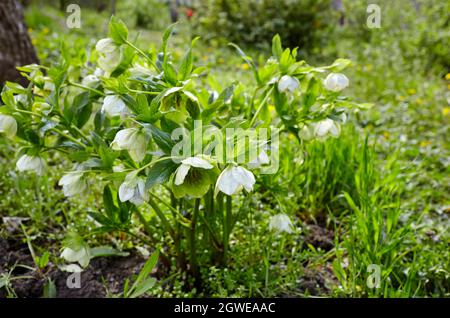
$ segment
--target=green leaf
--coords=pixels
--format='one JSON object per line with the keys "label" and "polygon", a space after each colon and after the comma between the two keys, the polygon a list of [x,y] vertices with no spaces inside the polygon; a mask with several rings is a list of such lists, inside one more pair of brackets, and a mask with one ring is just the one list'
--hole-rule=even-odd
{"label": "green leaf", "polygon": [[159,256],[159,252],[157,249],[149,258],[144,265],[141,271],[130,289],[130,291],[136,291],[138,286],[142,286],[141,284],[146,280],[147,280],[158,260]]}
{"label": "green leaf", "polygon": [[117,209],[117,208],[114,203],[113,196],[109,185],[107,185],[104,187],[103,196],[103,202],[105,209],[106,213],[110,219],[112,217]]}
{"label": "green leaf", "polygon": [[320,92],[320,86],[318,80],[317,80],[313,77],[309,80],[307,89],[303,99],[303,106],[307,109],[308,109],[315,103]]}
{"label": "green leaf", "polygon": [[200,38],[198,37],[197,37],[192,40],[190,48],[188,50],[184,56],[180,64],[178,75],[178,79],[179,81],[183,81],[187,79],[191,73],[193,68],[192,48],[197,40]]}
{"label": "green leaf", "polygon": [[152,288],[153,288],[157,281],[156,279],[152,277],[148,277],[137,286],[136,287],[134,292],[129,295],[129,298],[136,298],[144,294],[150,290]]}
{"label": "green leaf", "polygon": [[156,163],[150,168],[147,176],[146,187],[147,189],[153,187],[154,185],[161,184],[168,182],[172,173],[177,169],[177,164],[169,158],[167,160],[161,161]]}
{"label": "green leaf", "polygon": [[152,138],[156,144],[160,147],[163,152],[167,154],[170,154],[175,144],[175,142],[171,139],[171,135],[168,133],[163,131],[152,125],[148,125],[151,132]]}
{"label": "green leaf", "polygon": [[259,85],[260,84],[261,84],[260,78],[259,77],[258,70],[256,66],[251,57],[248,56],[244,53],[240,47],[233,43],[229,43],[229,45],[235,48],[237,52],[245,62],[249,65],[253,72],[255,79]]}
{"label": "green leaf", "polygon": [[[43,289],[43,298],[56,298],[57,296],[57,292],[55,283],[49,277],[48,280]],[[0,288],[2,287],[0,282]]]}
{"label": "green leaf", "polygon": [[89,98],[90,95],[89,92],[83,92],[75,97],[73,102],[73,106],[77,115],[75,119],[76,125],[78,128],[82,128],[90,118],[92,110],[92,103],[90,103]]}
{"label": "green leaf", "polygon": [[282,53],[283,53],[282,48],[281,40],[279,34],[277,34],[273,37],[272,42],[272,55],[278,59],[281,57]]}
{"label": "green leaf", "polygon": [[128,39],[128,30],[124,22],[118,18],[114,16],[112,16],[109,23],[109,29],[110,37],[118,44],[124,44]]}
{"label": "green leaf", "polygon": [[339,58],[333,62],[333,64],[325,68],[336,72],[337,72],[341,71],[346,68],[351,64],[351,60]]}
{"label": "green leaf", "polygon": [[127,252],[120,251],[110,246],[98,246],[100,247],[91,248],[90,250],[90,254],[91,258],[99,257],[116,256],[120,256],[124,257],[129,255],[129,253]]}

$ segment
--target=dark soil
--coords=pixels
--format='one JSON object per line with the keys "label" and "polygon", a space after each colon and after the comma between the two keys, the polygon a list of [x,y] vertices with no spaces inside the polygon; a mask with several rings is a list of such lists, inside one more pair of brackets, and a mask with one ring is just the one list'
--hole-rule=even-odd
{"label": "dark soil", "polygon": [[[58,267],[50,262],[43,274],[14,265],[26,265],[34,267],[32,258],[28,249],[27,245],[17,241],[7,240],[0,237],[0,275],[8,272],[13,268],[12,276],[30,276],[34,278],[12,280],[11,284],[14,291],[18,297],[24,297],[33,298],[42,297],[45,284],[47,283],[49,278],[55,283],[56,289],[56,297],[63,298],[81,298],[104,297],[112,293],[116,294],[122,292],[124,281],[140,271],[145,261],[143,257],[132,251],[128,257],[104,257],[92,260],[88,268],[80,274],[80,288],[69,288],[66,283],[72,273],[61,271]],[[0,288],[0,299],[7,296],[6,289]]]}
{"label": "dark soil", "polygon": [[316,248],[320,248],[323,250],[328,251],[334,247],[333,239],[334,241],[334,233],[333,231],[315,224],[306,224],[304,229],[306,237],[306,242],[310,244]]}

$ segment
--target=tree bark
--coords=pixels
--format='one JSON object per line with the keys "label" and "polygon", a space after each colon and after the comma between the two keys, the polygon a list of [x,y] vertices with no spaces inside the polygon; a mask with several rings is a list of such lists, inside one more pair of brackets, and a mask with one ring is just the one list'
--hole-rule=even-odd
{"label": "tree bark", "polygon": [[15,67],[29,64],[38,63],[38,59],[25,25],[22,6],[17,0],[1,0],[0,3],[0,87],[7,81],[15,81],[25,85],[27,84],[26,79],[22,77]]}

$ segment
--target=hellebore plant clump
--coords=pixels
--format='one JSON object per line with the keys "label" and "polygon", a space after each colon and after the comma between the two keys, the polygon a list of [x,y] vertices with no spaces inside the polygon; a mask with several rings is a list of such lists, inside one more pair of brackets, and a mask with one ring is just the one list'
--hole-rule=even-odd
{"label": "hellebore plant clump", "polygon": [[[211,91],[204,79],[207,70],[193,64],[192,44],[180,61],[175,61],[168,49],[168,42],[173,26],[165,32],[160,52],[147,52],[137,47],[129,40],[128,31],[123,22],[113,16],[109,26],[109,37],[98,41],[96,46],[97,68],[88,63],[77,74],[64,45],[60,63],[49,69],[36,65],[23,66],[19,69],[30,82],[28,88],[9,82],[1,94],[4,105],[0,107],[0,133],[21,145],[18,153],[17,170],[44,174],[48,168],[47,159],[56,151],[74,165],[58,182],[66,196],[83,196],[92,186],[103,188],[103,211],[90,213],[101,231],[130,233],[132,216],[141,222],[146,235],[133,235],[161,252],[161,257],[175,257],[178,268],[198,278],[199,274],[198,253],[209,254],[209,264],[226,265],[232,230],[239,218],[233,206],[246,203],[250,193],[258,188],[258,174],[275,173],[278,155],[277,134],[291,134],[297,139],[300,147],[308,140],[338,137],[349,110],[364,109],[367,105],[353,103],[339,93],[349,85],[347,77],[340,73],[351,62],[340,58],[327,67],[314,67],[296,59],[297,50],[282,49],[279,35],[273,38],[272,57],[263,65],[258,66],[236,46],[232,45],[250,67],[255,79],[255,88],[242,87],[238,81],[221,92]],[[69,263],[78,263],[76,271],[89,265],[90,248],[83,238],[71,232],[63,243],[62,257]],[[287,214],[277,214],[270,221],[270,230],[289,233],[296,232]],[[243,137],[237,131],[271,132],[263,142],[250,139],[243,147],[230,147]],[[154,216],[168,236],[163,246],[151,235]]]}

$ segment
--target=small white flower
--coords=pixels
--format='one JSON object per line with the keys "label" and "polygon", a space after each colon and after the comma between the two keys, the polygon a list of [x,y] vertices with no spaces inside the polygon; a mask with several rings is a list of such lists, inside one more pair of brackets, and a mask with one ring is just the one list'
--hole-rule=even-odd
{"label": "small white flower", "polygon": [[293,225],[290,219],[286,214],[281,213],[271,217],[269,223],[269,229],[272,230],[279,232],[293,233],[294,230]]}
{"label": "small white flower", "polygon": [[121,202],[129,201],[137,206],[142,204],[149,199],[148,193],[145,189],[145,179],[137,176],[137,172],[130,172],[125,178],[124,182],[120,185],[119,190],[119,198]]}
{"label": "small white flower", "polygon": [[113,72],[121,62],[122,54],[120,46],[115,43],[111,38],[106,38],[98,41],[96,45],[96,49],[100,55],[98,59],[98,64],[100,68],[108,72]]}
{"label": "small white flower", "polygon": [[248,163],[247,166],[251,169],[255,169],[260,167],[263,165],[268,164],[270,163],[270,159],[265,150],[261,149],[259,154],[258,157]]}
{"label": "small white flower", "polygon": [[334,92],[338,92],[346,88],[349,84],[349,80],[344,74],[340,73],[330,73],[326,78],[324,81],[324,84],[326,88],[327,89]]}
{"label": "small white flower", "polygon": [[16,166],[19,172],[20,171],[32,171],[36,173],[38,175],[42,175],[45,169],[46,165],[45,161],[40,157],[38,156],[34,156],[24,155],[17,161]]}
{"label": "small white flower", "polygon": [[26,104],[27,102],[27,96],[24,94],[17,94],[19,95],[14,95],[14,98],[13,96],[15,103],[21,102],[19,103]]}
{"label": "small white flower", "polygon": [[340,128],[339,124],[332,120],[328,118],[323,120],[316,123],[314,128],[314,132],[315,136],[320,137],[318,138],[324,137],[329,134],[330,135],[334,137],[338,137],[340,133]]}
{"label": "small white flower", "polygon": [[147,68],[143,66],[140,64],[136,64],[131,68],[129,69],[131,76],[136,77],[140,77],[149,76],[153,75],[151,71]]}
{"label": "small white flower", "polygon": [[116,173],[125,171],[126,170],[125,166],[121,163],[117,165],[114,165],[112,169],[113,169],[113,172],[117,172]]}
{"label": "small white flower", "polygon": [[283,75],[278,83],[278,90],[281,92],[288,92],[293,93],[299,88],[300,84],[298,79],[294,77],[288,75]]}
{"label": "small white flower", "polygon": [[214,167],[211,163],[204,159],[199,157],[190,157],[181,161],[181,164],[177,169],[175,177],[175,182],[174,180],[175,185],[180,185],[184,183],[185,178],[189,171],[191,167],[206,169],[211,169]]}
{"label": "small white flower", "polygon": [[312,125],[308,125],[304,124],[300,129],[298,133],[298,136],[302,139],[307,141],[312,139],[314,136],[314,127],[310,126]]}
{"label": "small white flower", "polygon": [[112,150],[127,150],[134,161],[139,162],[143,160],[145,156],[146,152],[146,138],[144,133],[140,130],[136,128],[129,128],[118,131],[111,145]]}
{"label": "small white flower", "polygon": [[46,91],[53,91],[55,90],[55,86],[50,77],[44,77],[44,85],[43,90]]}
{"label": "small white flower", "polygon": [[94,87],[99,83],[99,78],[95,75],[88,75],[82,79],[82,85],[93,88]]}
{"label": "small white flower", "polygon": [[15,136],[17,132],[17,123],[14,117],[7,115],[0,114],[0,133],[4,133],[8,138],[11,138]]}
{"label": "small white flower", "polygon": [[64,195],[68,197],[77,195],[82,194],[86,192],[88,188],[87,180],[84,177],[83,171],[75,171],[67,174],[63,176],[60,180],[58,184],[63,187]]}
{"label": "small white flower", "polygon": [[65,259],[66,261],[72,263],[77,262],[83,267],[88,267],[91,256],[90,258],[90,252],[88,247],[84,246],[77,250],[74,250],[68,247],[64,248],[63,252],[61,253],[61,257]]}
{"label": "small white flower", "polygon": [[238,193],[244,188],[248,192],[252,191],[255,181],[253,173],[242,167],[230,165],[225,169],[223,170],[218,179],[216,184],[216,188],[215,192],[220,191],[228,195],[232,195]]}
{"label": "small white flower", "polygon": [[96,68],[93,74],[94,76],[99,77],[104,76],[105,72],[100,68]]}
{"label": "small white flower", "polygon": [[119,96],[115,95],[109,95],[104,98],[104,99],[102,107],[102,111],[104,111],[109,117],[120,116],[118,115],[123,116],[129,113],[129,111],[124,102]]}

